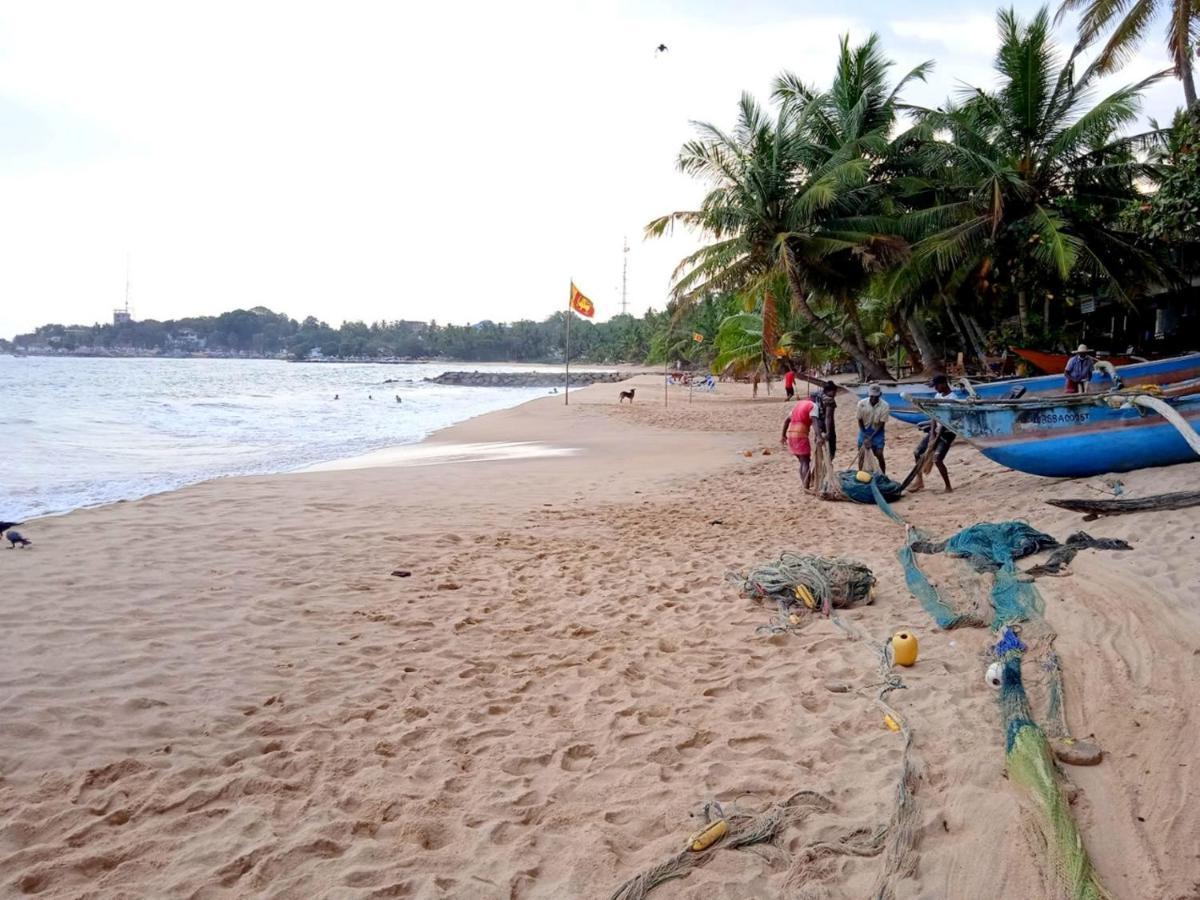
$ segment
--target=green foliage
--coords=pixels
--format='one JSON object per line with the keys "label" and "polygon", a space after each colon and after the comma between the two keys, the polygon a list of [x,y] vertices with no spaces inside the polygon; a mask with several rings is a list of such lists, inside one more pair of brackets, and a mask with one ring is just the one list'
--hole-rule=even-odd
{"label": "green foliage", "polygon": [[[888,230],[887,215],[891,211],[890,188],[876,172],[890,152],[900,89],[913,79],[923,78],[931,64],[920,65],[891,88],[886,81],[890,66],[874,36],[856,48],[843,38],[831,88],[820,92],[787,73],[778,80],[774,96],[778,111],[770,114],[749,95],[742,95],[735,127],[729,132],[709,123],[697,123],[699,138],[683,145],[678,160],[678,169],[711,185],[697,209],[664,215],[646,226],[647,236],[666,235],[677,223],[702,235],[709,242],[680,262],[675,273],[674,295],[683,303],[712,290],[738,293],[764,304],[766,296],[789,297],[791,306],[825,342],[837,345],[873,375],[888,374],[872,357],[853,310],[855,294],[866,286],[873,274],[903,258],[907,244]],[[849,335],[835,329],[813,309],[824,300],[846,307]],[[763,325],[770,332],[775,319],[766,316]]]}
{"label": "green foliage", "polygon": [[[394,358],[532,362],[562,361],[566,312],[559,312],[541,322],[525,320],[504,324],[486,321],[470,325],[443,325],[409,321],[345,322],[337,329],[311,316],[299,322],[261,307],[234,310],[215,317],[200,317],[161,322],[150,320],[110,325],[79,326],[45,325],[14,340],[15,349],[44,347],[63,352],[127,352],[182,355],[198,352],[231,356],[309,358],[316,351],[325,358],[364,359]],[[571,359],[594,363],[643,362],[650,355],[653,336],[665,332],[670,315],[650,310],[641,318],[625,314],[599,324],[576,317],[571,327]],[[686,331],[690,351],[692,330],[702,330],[710,339],[721,317],[717,307],[701,305],[688,320],[676,324]]]}
{"label": "green foliage", "polygon": [[1049,37],[1049,15],[1044,8],[1026,23],[1008,9],[997,14],[1001,41],[995,64],[1001,78],[999,89],[963,88],[957,101],[935,110],[920,109],[911,135],[916,151],[905,169],[907,187],[917,207],[904,223],[915,242],[911,259],[892,273],[885,288],[893,298],[932,293],[997,319],[1016,309],[1027,332],[1033,298],[1059,300],[1073,292],[1108,294],[1127,302],[1162,273],[1157,259],[1117,226],[1122,210],[1141,197],[1138,181],[1156,178],[1157,167],[1140,159],[1138,151],[1159,135],[1118,136],[1137,117],[1141,93],[1162,74],[1119,89],[1097,102],[1092,96],[1100,73],[1094,65],[1077,72],[1078,46],[1063,60]]}
{"label": "green foliage", "polygon": [[1146,235],[1153,239],[1174,242],[1200,242],[1200,123],[1195,117],[1179,116],[1171,130],[1161,171],[1157,192],[1137,207],[1137,223]]}

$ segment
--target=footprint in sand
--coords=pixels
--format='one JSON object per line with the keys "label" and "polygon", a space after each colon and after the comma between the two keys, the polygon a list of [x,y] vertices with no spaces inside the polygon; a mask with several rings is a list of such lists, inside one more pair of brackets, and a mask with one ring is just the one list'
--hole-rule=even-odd
{"label": "footprint in sand", "polygon": [[589,744],[577,744],[569,747],[564,751],[560,764],[562,769],[566,771],[582,771],[590,767],[592,761],[597,755],[593,746]]}

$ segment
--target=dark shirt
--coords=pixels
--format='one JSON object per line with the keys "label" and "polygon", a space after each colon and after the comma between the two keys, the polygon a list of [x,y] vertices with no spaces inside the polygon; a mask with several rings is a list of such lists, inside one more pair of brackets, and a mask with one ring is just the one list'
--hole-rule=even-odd
{"label": "dark shirt", "polygon": [[831,457],[836,456],[836,431],[835,416],[837,404],[835,398],[828,397],[821,391],[815,391],[811,398],[817,406],[813,416],[813,420],[826,440]]}
{"label": "dark shirt", "polygon": [[1065,369],[1066,376],[1075,382],[1080,383],[1089,381],[1093,373],[1095,361],[1091,356],[1076,354],[1069,359]]}

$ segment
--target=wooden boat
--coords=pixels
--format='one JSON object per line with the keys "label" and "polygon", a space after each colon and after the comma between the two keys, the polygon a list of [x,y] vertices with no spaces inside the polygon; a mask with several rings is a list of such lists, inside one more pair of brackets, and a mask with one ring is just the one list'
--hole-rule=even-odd
{"label": "wooden boat", "polygon": [[1111,393],[1010,400],[947,400],[913,397],[914,404],[980,450],[987,458],[1020,472],[1051,477],[1082,477],[1200,460],[1200,379],[1172,386],[1156,398],[1125,391]]}
{"label": "wooden boat", "polygon": [[[1063,353],[1053,353],[1013,347],[1012,352],[1040,371],[1047,374],[1058,374],[1063,373],[1071,354]],[[1145,361],[1134,357],[1115,355],[1107,355],[1096,353],[1095,357],[1108,362],[1115,366],[1123,366]]]}
{"label": "wooden boat", "polygon": [[[1119,376],[1127,387],[1139,385],[1164,385],[1200,378],[1200,352],[1187,355],[1117,367]],[[973,385],[978,398],[1000,400],[1019,388],[1024,388],[1024,397],[1042,397],[1065,396],[1065,378],[1061,375],[1049,375],[1030,378],[1007,379]],[[934,390],[926,384],[882,383],[883,399],[889,403],[891,416],[910,424],[919,424],[927,420],[927,416],[911,402],[917,398],[933,398]],[[1112,388],[1114,384],[1107,374],[1097,371],[1093,375],[1089,388],[1091,394],[1101,393]],[[869,384],[860,384],[847,387],[860,397],[866,397]]]}

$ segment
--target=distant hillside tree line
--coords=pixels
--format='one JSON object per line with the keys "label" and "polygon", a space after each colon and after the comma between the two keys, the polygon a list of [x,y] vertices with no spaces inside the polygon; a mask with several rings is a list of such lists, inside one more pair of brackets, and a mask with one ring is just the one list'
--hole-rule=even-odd
{"label": "distant hillside tree line", "polygon": [[[86,326],[49,324],[15,337],[9,347],[19,352],[179,355],[203,354],[231,356],[304,359],[319,357],[338,359],[444,359],[470,361],[558,362],[563,360],[566,311],[556,313],[541,321],[524,320],[508,323],[485,321],[465,326],[411,321],[344,322],[337,328],[311,316],[299,321],[263,307],[230,311],[214,317],[191,317],[166,321],[148,320]],[[711,298],[684,311],[647,311],[643,316],[620,315],[599,323],[576,317],[571,330],[571,359],[596,363],[659,363],[671,352],[673,358],[707,366],[715,354],[712,342],[721,320],[733,309],[733,298]],[[704,340],[696,343],[692,335],[701,333]]]}

